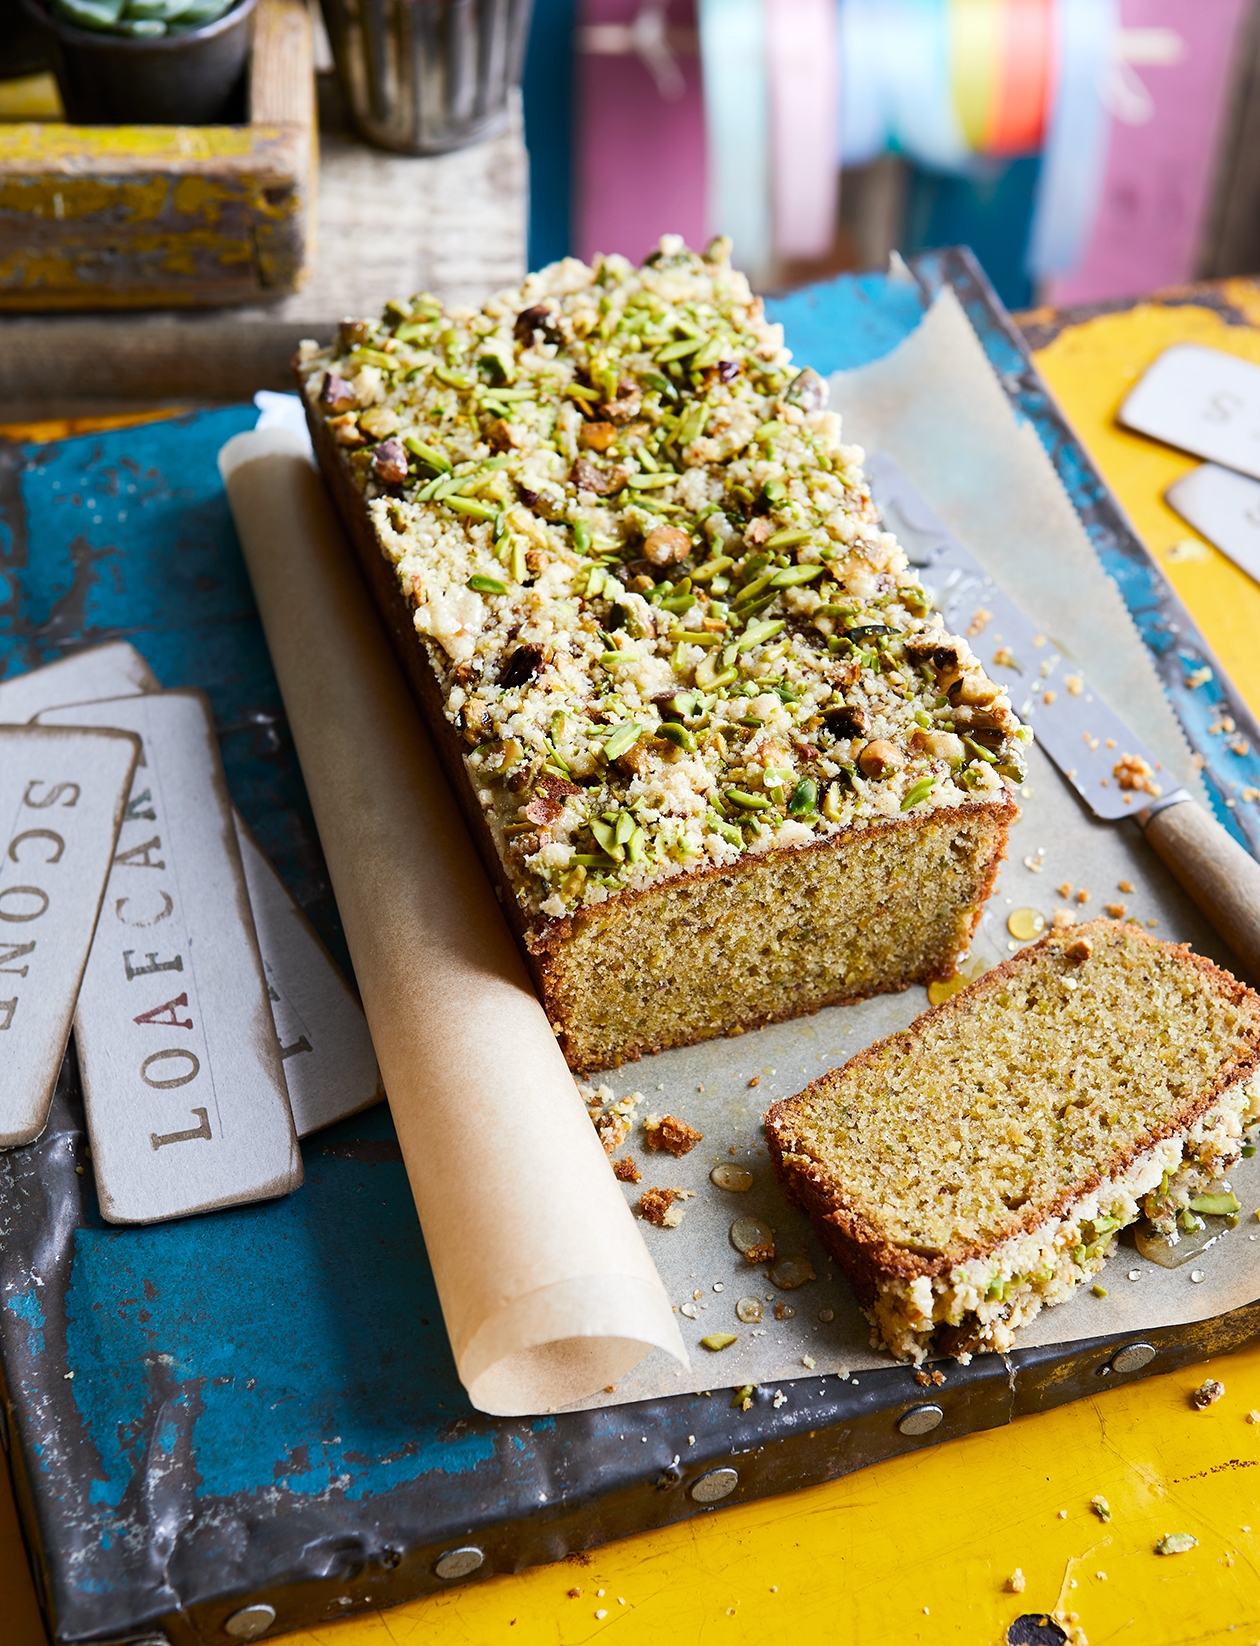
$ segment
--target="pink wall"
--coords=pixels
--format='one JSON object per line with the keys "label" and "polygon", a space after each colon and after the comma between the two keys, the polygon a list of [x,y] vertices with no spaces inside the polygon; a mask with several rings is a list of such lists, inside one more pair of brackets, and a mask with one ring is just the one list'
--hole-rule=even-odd
{"label": "pink wall", "polygon": [[1100,212],[1081,268],[1071,277],[1050,281],[1046,299],[1058,307],[1138,294],[1193,279],[1196,252],[1207,209],[1228,81],[1228,62],[1248,0],[1120,0],[1124,29],[1163,28],[1175,30],[1186,44],[1182,62],[1168,66],[1137,66],[1131,70],[1148,90],[1154,103],[1154,116],[1145,124],[1128,124],[1113,116]]}
{"label": "pink wall", "polygon": [[[669,29],[685,31],[691,37],[690,50],[674,49],[683,77],[683,95],[672,102],[662,97],[653,78],[637,56],[596,55],[580,51],[577,56],[575,237],[577,254],[588,261],[594,253],[620,252],[638,262],[664,233],[681,233],[693,247],[702,247],[707,237],[704,112],[693,0],[669,0]],[[582,24],[630,23],[640,8],[640,0],[583,0],[580,10]]]}

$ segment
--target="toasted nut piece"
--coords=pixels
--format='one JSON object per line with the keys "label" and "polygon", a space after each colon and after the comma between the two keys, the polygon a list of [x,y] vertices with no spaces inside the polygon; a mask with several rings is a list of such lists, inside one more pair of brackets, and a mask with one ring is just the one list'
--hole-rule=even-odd
{"label": "toasted nut piece", "polygon": [[327,412],[342,413],[353,408],[356,403],[354,391],[348,382],[333,372],[325,372],[319,395],[319,406]]}
{"label": "toasted nut piece", "polygon": [[365,439],[358,429],[355,412],[347,412],[339,416],[329,419],[327,425],[336,443],[341,446],[349,448],[365,445]]}
{"label": "toasted nut piece", "polygon": [[1191,1394],[1191,1401],[1196,1409],[1203,1410],[1220,1399],[1224,1393],[1224,1384],[1217,1380],[1207,1379]]}
{"label": "toasted nut piece", "polygon": [[359,423],[362,431],[378,441],[383,440],[394,434],[400,425],[400,418],[393,409],[383,406],[374,406],[360,415]]}
{"label": "toasted nut piece", "polygon": [[1066,959],[1076,964],[1082,963],[1090,958],[1093,952],[1091,943],[1087,938],[1081,937],[1076,939],[1065,948],[1064,955]]}
{"label": "toasted nut piece", "polygon": [[619,432],[615,424],[605,421],[585,423],[579,431],[579,443],[584,447],[601,452],[605,451],[615,443]]}
{"label": "toasted nut piece", "polygon": [[637,384],[630,380],[623,380],[618,385],[617,396],[602,406],[605,415],[616,423],[625,423],[636,417],[641,409],[643,396]]}
{"label": "toasted nut piece", "polygon": [[622,469],[602,470],[584,459],[578,459],[573,467],[571,476],[573,484],[580,490],[590,491],[599,495],[608,495],[620,489],[624,482],[625,473]]}
{"label": "toasted nut piece", "polygon": [[948,761],[961,760],[964,752],[961,740],[953,733],[921,729],[916,731],[912,739],[912,746],[934,757]]}
{"label": "toasted nut piece", "polygon": [[900,768],[904,762],[904,758],[898,749],[886,739],[875,739],[865,745],[858,756],[857,763],[864,775],[871,778],[883,778]]}
{"label": "toasted nut piece", "polygon": [[824,726],[836,738],[853,738],[865,733],[869,726],[869,719],[863,708],[847,705],[828,711],[824,716]]}
{"label": "toasted nut piece", "polygon": [[491,423],[487,433],[488,442],[494,451],[503,452],[513,449],[517,444],[517,437],[511,425],[504,419],[500,418]]}
{"label": "toasted nut piece", "polygon": [[406,480],[408,471],[407,455],[400,441],[392,437],[375,447],[373,455],[373,472],[378,480],[386,484],[398,484]]}
{"label": "toasted nut piece", "polygon": [[338,345],[341,350],[350,351],[370,341],[373,331],[372,322],[364,319],[347,318],[340,322],[338,328]]}
{"label": "toasted nut piece", "polygon": [[1002,688],[988,679],[979,671],[963,674],[949,689],[950,701],[956,704],[983,705],[991,704],[1000,694]]}
{"label": "toasted nut piece", "polygon": [[662,568],[687,558],[690,551],[690,541],[688,535],[679,528],[670,526],[659,526],[650,531],[644,542],[644,557],[654,566]]}

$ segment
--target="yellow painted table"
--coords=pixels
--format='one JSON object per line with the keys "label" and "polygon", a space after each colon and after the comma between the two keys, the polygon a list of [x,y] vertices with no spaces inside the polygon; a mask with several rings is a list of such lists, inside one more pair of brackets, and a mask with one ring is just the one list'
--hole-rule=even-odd
{"label": "yellow painted table", "polygon": [[[1142,1381],[1015,1424],[880,1465],[832,1484],[711,1514],[597,1550],[580,1560],[469,1585],[393,1610],[286,1637],[295,1646],[484,1646],[575,1646],[604,1635],[625,1642],[722,1642],[743,1646],[801,1640],[849,1646],[894,1646],[915,1641],[997,1646],[1019,1614],[1058,1609],[1092,1646],[1260,1646],[1260,1344],[1194,1369]],[[1161,502],[1163,489],[1194,462],[1116,427],[1113,413],[1127,389],[1163,349],[1175,341],[1199,341],[1260,361],[1260,286],[1235,280],[1188,301],[1187,294],[1065,324],[1046,312],[1025,317],[1041,371],[1243,694],[1260,712],[1260,591]],[[0,1641],[5,1646],[42,1646],[43,1636],[5,1480],[0,1483]],[[1199,1543],[1187,1553],[1159,1557],[1153,1546],[1169,1532],[1189,1532]],[[1207,1375],[1222,1380],[1225,1395],[1202,1412],[1189,1395]],[[1090,1505],[1097,1494],[1111,1506],[1107,1523]],[[1023,1592],[1007,1592],[1016,1567],[1024,1574]]]}

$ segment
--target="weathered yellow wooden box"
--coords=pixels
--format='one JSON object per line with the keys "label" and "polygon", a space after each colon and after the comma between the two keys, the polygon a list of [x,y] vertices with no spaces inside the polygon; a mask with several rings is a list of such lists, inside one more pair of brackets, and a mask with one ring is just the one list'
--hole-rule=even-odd
{"label": "weathered yellow wooden box", "polygon": [[29,122],[0,125],[0,311],[253,303],[298,287],[313,244],[316,196],[316,122],[310,27],[304,0],[258,0],[248,91],[249,124],[235,126],[82,126]]}

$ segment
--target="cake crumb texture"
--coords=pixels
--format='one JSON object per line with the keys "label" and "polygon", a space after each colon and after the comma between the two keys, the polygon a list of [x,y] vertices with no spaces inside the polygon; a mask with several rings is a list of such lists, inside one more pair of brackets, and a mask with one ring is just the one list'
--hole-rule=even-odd
{"label": "cake crumb texture", "polygon": [[1009,1347],[1015,1327],[1098,1271],[1122,1228],[1144,1213],[1169,1239],[1198,1224],[1189,1203],[1238,1158],[1245,1128],[1260,1116],[1260,997],[1187,948],[1150,938],[1136,928],[1098,920],[1067,937],[1051,934],[918,1020],[770,1110],[766,1124],[777,1169],[851,1279],[883,1345],[921,1361],[926,1353]]}

